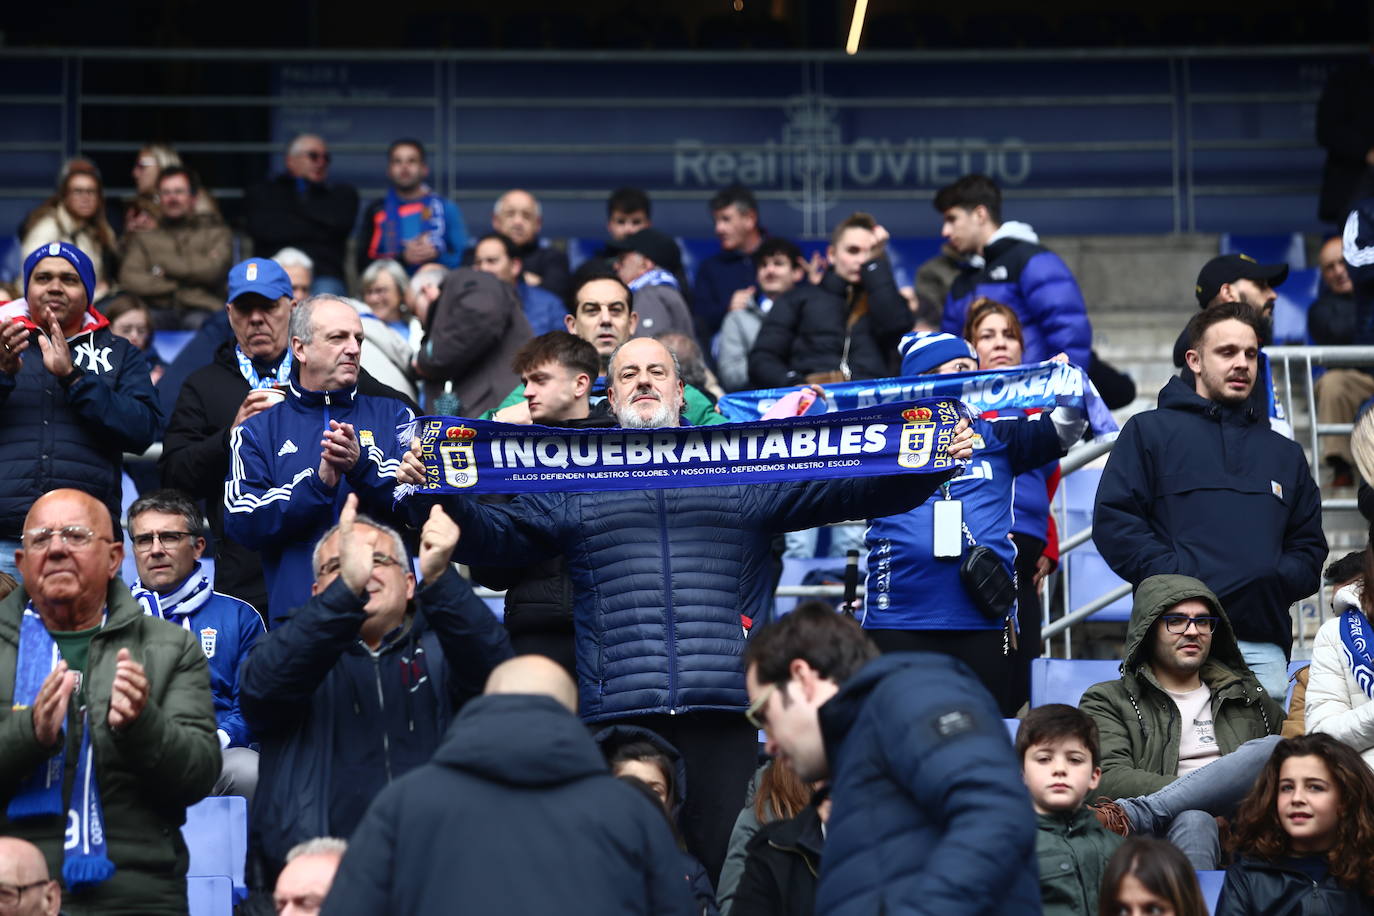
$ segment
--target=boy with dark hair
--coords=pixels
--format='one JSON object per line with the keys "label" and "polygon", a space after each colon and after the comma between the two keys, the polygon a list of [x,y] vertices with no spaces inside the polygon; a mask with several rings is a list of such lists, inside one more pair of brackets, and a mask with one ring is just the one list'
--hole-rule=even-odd
{"label": "boy with dark hair", "polygon": [[715,344],[717,375],[726,391],[742,390],[749,387],[748,355],[757,337],[765,316],[777,300],[806,280],[806,265],[801,251],[792,241],[781,237],[769,237],[762,242],[752,256],[755,272],[755,283],[736,291],[732,298]]}
{"label": "boy with dark hair", "polygon": [[1069,268],[1058,255],[1041,245],[1033,227],[1021,221],[1002,221],[1000,189],[986,175],[970,174],[939,190],[933,200],[934,208],[942,215],[942,236],[964,262],[947,295],[941,327],[944,332],[960,335],[971,303],[982,296],[1008,305],[1020,317],[1024,336],[1024,361],[1032,364],[1065,352],[1072,363],[1086,369],[1090,364],[1091,331],[1082,294]]}
{"label": "boy with dark hair", "polygon": [[1098,912],[1098,893],[1106,863],[1123,838],[1104,829],[1085,800],[1098,785],[1101,777],[1098,730],[1094,721],[1079,709],[1063,704],[1051,704],[1031,709],[1017,731],[1016,750],[1022,765],[1022,772],[1037,818],[1036,852],[1039,862],[1041,899],[1045,916],[1090,916]]}
{"label": "boy with dark hair", "polygon": [[651,202],[647,193],[638,188],[623,187],[613,191],[607,201],[607,233],[613,241],[618,241],[652,225]]}

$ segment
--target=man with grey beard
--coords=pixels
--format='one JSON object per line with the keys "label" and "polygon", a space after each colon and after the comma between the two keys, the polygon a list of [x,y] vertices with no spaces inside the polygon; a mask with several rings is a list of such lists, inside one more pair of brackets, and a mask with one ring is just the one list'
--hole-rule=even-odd
{"label": "man with grey beard", "polygon": [[[453,559],[470,565],[509,566],[560,553],[568,559],[573,595],[580,715],[596,728],[627,723],[654,730],[679,749],[693,784],[711,789],[686,794],[682,822],[688,845],[715,881],[757,757],[757,733],[742,714],[749,704],[740,659],[751,624],[771,618],[770,541],[776,533],[862,517],[880,516],[910,510],[933,494],[948,474],[901,474],[892,476],[666,489],[522,494],[506,505],[486,505],[466,496],[416,497],[414,501],[439,500],[464,533]],[[680,425],[684,386],[675,357],[660,341],[637,337],[620,345],[611,356],[607,376],[607,403],[622,428],[647,429]],[[423,483],[417,439],[397,476],[403,483]],[[962,422],[948,453],[958,460],[972,455],[972,436]]]}

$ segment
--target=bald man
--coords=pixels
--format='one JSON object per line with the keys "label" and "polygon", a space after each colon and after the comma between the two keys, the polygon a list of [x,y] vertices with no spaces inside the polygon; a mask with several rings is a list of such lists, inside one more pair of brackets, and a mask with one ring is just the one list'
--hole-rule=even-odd
{"label": "bald man", "polygon": [[12,837],[0,837],[0,907],[13,916],[56,916],[60,909],[62,896],[59,883],[50,878],[47,864],[37,847],[25,840]]}
{"label": "bald man", "polygon": [[[187,858],[180,834],[187,807],[210,793],[220,770],[220,755],[206,659],[195,637],[182,628],[145,614],[118,576],[124,553],[104,504],[81,491],[60,488],[36,500],[25,519],[21,549],[15,553],[22,583],[0,606],[0,833],[28,839],[41,850],[52,873],[61,873],[69,914],[185,914]],[[69,831],[80,841],[64,849]]]}
{"label": "bald man", "polygon": [[353,914],[443,912],[461,899],[464,914],[517,916],[552,913],[687,914],[694,910],[683,861],[662,812],[640,793],[611,776],[595,743],[575,715],[576,689],[560,665],[541,656],[518,656],[494,668],[482,696],[472,701],[458,715],[433,760],[392,784],[378,796],[351,839],[322,914]]}
{"label": "bald man", "polygon": [[530,193],[522,189],[513,189],[503,194],[495,203],[492,214],[493,231],[503,234],[514,243],[517,257],[522,261],[525,283],[549,290],[561,298],[567,295],[570,277],[567,255],[563,249],[551,246],[547,240],[539,238],[542,227],[542,208],[538,200]]}

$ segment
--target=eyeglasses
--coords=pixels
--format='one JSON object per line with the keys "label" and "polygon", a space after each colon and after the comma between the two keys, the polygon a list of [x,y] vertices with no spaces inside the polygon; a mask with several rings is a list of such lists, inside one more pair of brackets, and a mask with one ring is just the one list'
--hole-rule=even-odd
{"label": "eyeglasses", "polygon": [[771,696],[779,687],[779,683],[772,683],[767,686],[749,706],[745,713],[747,721],[756,729],[766,729],[766,715],[762,714],[762,710]]}
{"label": "eyeglasses", "polygon": [[182,545],[186,540],[194,536],[189,532],[178,531],[167,531],[163,532],[151,532],[132,536],[131,540],[135,549],[141,552],[151,550],[154,541],[158,541],[166,549],[175,549]]}
{"label": "eyeglasses", "polygon": [[52,879],[44,879],[24,885],[17,885],[6,883],[0,883],[0,903],[8,907],[17,905],[23,894],[28,890],[48,885]]}
{"label": "eyeglasses", "polygon": [[90,545],[93,540],[113,541],[111,537],[96,534],[91,528],[71,524],[55,531],[47,528],[31,529],[23,533],[22,540],[25,550],[42,551],[48,549],[55,534],[60,537],[63,544],[72,549],[82,549]]}
{"label": "eyeglasses", "polygon": [[1167,632],[1171,634],[1182,634],[1186,632],[1190,624],[1196,626],[1197,632],[1204,635],[1213,633],[1219,618],[1212,616],[1191,617],[1180,615],[1163,615],[1163,619]]}
{"label": "eyeglasses", "polygon": [[[399,565],[400,561],[386,554],[374,552],[372,556],[372,567],[386,567]],[[337,573],[341,566],[340,558],[336,557],[322,564],[319,570],[319,576],[327,576]]]}

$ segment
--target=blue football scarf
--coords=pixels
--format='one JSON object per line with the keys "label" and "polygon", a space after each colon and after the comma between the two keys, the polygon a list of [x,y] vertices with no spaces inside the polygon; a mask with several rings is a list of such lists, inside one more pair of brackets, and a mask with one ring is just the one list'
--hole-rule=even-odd
{"label": "blue football scarf", "polygon": [[654,286],[668,286],[674,289],[679,289],[679,283],[674,275],[661,267],[654,267],[630,282],[629,288],[632,292],[636,292],[645,287]]}
{"label": "blue football scarf", "polygon": [[[103,814],[93,756],[87,710],[81,713],[82,734],[70,804],[65,811],[67,822],[62,873],[65,886],[73,889],[101,883],[113,875],[116,866],[107,857]],[[43,683],[61,658],[58,648],[30,603],[25,609],[21,622],[14,688],[14,709],[32,706]],[[62,801],[66,741],[64,736],[57,751],[23,781],[7,807],[7,816],[14,820],[45,816],[61,816],[64,812]]]}
{"label": "blue football scarf", "polygon": [[[1000,370],[866,380],[823,385],[828,399],[815,401],[807,415],[850,410],[937,396],[961,400],[975,414],[1002,410],[1047,409],[1064,406],[1085,411],[1094,438],[1110,437],[1119,428],[1083,370],[1054,360]],[[719,410],[730,420],[756,420],[782,397],[797,390],[793,387],[729,393],[719,401]]]}
{"label": "blue football scarf", "polygon": [[236,345],[235,352],[241,374],[250,385],[250,389],[264,389],[289,382],[292,363],[292,355],[289,348],[284,356],[275,373],[264,376],[260,376],[252,362],[242,351],[240,347]]}
{"label": "blue football scarf", "polygon": [[207,603],[214,593],[209,579],[203,574],[201,561],[197,561],[192,571],[184,581],[172,592],[160,595],[148,589],[138,579],[130,588],[134,598],[143,606],[147,615],[161,618],[190,630],[189,616]]}
{"label": "blue football scarf", "polygon": [[1374,658],[1371,658],[1369,640],[1369,621],[1359,608],[1350,608],[1342,615],[1339,627],[1343,653],[1347,665],[1357,683],[1369,697],[1374,698]]}
{"label": "blue football scarf", "polygon": [[414,237],[427,236],[436,249],[442,252],[445,248],[446,219],[443,198],[427,186],[422,186],[422,197],[410,200],[402,201],[393,187],[388,190],[384,203],[384,218],[377,250],[371,254],[375,258],[389,258],[398,259],[404,247],[405,242]]}
{"label": "blue football scarf", "polygon": [[970,417],[966,408],[953,398],[929,398],[918,401],[881,405],[860,410],[771,421],[692,427],[573,430],[446,417],[422,417],[397,429],[403,444],[418,436],[427,479],[423,486],[398,486],[396,495],[452,493],[514,493],[660,489],[942,472],[959,465],[946,454],[958,420]]}

